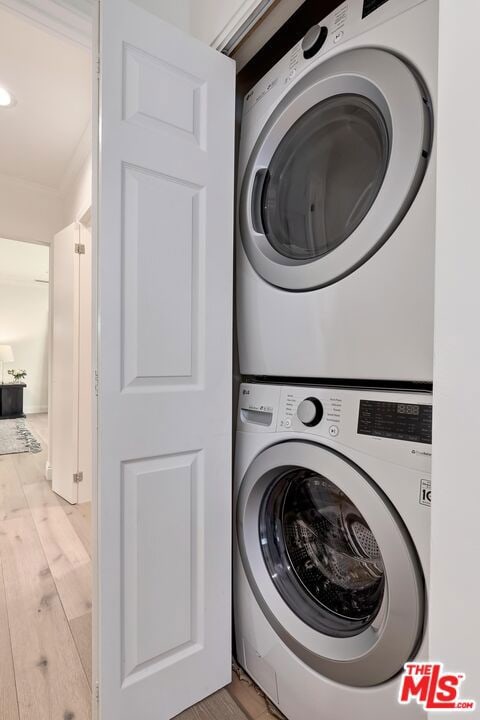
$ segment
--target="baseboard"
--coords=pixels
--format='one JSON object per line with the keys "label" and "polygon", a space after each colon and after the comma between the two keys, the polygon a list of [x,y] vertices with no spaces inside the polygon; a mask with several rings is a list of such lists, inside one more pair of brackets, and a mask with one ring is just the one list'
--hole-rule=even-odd
{"label": "baseboard", "polygon": [[48,405],[44,405],[40,406],[28,406],[24,407],[24,413],[28,415],[29,414],[34,414],[47,413],[48,409]]}
{"label": "baseboard", "polygon": [[51,482],[52,480],[52,468],[51,464],[47,461],[45,467],[45,476],[47,481]]}

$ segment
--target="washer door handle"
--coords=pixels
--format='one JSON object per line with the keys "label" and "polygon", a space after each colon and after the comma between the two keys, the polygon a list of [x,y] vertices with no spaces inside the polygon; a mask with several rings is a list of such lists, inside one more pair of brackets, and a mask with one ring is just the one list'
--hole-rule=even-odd
{"label": "washer door handle", "polygon": [[252,224],[255,231],[260,234],[265,234],[262,215],[262,197],[265,181],[269,173],[268,168],[262,168],[257,170],[254,179],[252,193],[251,210]]}

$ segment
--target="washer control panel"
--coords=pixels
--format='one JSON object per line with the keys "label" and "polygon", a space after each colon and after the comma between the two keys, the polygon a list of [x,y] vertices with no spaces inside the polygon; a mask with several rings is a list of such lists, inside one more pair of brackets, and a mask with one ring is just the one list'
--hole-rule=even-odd
{"label": "washer control panel", "polygon": [[305,426],[310,427],[318,425],[322,419],[324,412],[323,405],[319,399],[311,396],[299,403],[297,410],[297,417]]}
{"label": "washer control panel", "polygon": [[407,467],[429,472],[431,463],[432,396],[427,393],[364,389],[360,388],[286,386],[256,383],[243,383],[240,390],[237,430],[243,432],[281,434],[285,439],[302,437],[328,441],[329,446],[338,446],[341,452],[348,448]]}
{"label": "washer control panel", "polygon": [[242,384],[240,388],[239,403],[239,408],[238,429],[246,429],[257,432],[271,432],[275,431],[277,424],[277,419],[280,396],[280,387],[273,385],[247,384]]}
{"label": "washer control panel", "polygon": [[358,433],[362,434],[430,445],[432,441],[432,404],[385,402],[376,400],[361,400],[358,419]]}
{"label": "washer control panel", "polygon": [[334,391],[329,392],[326,388],[312,390],[299,387],[282,388],[277,424],[277,430],[288,430],[308,432],[323,436],[337,437],[340,432],[342,401],[342,397]]}

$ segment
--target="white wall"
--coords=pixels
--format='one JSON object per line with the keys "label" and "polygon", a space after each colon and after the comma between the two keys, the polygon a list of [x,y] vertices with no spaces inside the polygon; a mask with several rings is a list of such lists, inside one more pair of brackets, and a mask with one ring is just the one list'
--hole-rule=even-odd
{"label": "white wall", "polygon": [[55,233],[61,229],[63,220],[63,209],[60,194],[53,190],[32,184],[21,180],[0,175],[0,236],[17,240],[39,242],[48,244]]}
{"label": "white wall", "polygon": [[479,459],[480,431],[480,242],[479,201],[480,135],[478,131],[480,112],[480,93],[478,89],[480,6],[479,0],[440,0],[440,45],[438,139],[438,187],[436,265],[436,322],[434,384],[434,415],[432,533],[432,576],[430,618],[431,658],[445,663],[448,670],[467,673],[462,689],[463,698],[476,700],[478,717],[480,702],[480,533],[480,482]]}
{"label": "white wall", "polygon": [[63,210],[63,227],[81,219],[82,216],[91,205],[92,201],[92,155],[90,152],[88,156],[84,161],[78,173],[72,181],[63,195],[62,212]]}
{"label": "white wall", "polygon": [[48,392],[48,305],[49,285],[44,282],[38,283],[36,279],[45,280],[48,276],[49,249],[45,246],[0,239],[0,256],[2,260],[0,271],[0,344],[11,344],[15,359],[13,363],[5,363],[5,379],[11,380],[7,373],[10,368],[27,370],[27,387],[24,392],[24,412],[46,412]]}

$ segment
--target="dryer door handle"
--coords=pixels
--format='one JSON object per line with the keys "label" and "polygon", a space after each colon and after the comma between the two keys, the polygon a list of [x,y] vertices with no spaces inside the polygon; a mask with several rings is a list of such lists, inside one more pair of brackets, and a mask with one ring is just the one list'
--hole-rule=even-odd
{"label": "dryer door handle", "polygon": [[265,181],[269,173],[268,168],[257,169],[253,184],[251,206],[251,215],[253,228],[258,233],[265,234],[262,215],[262,198]]}

